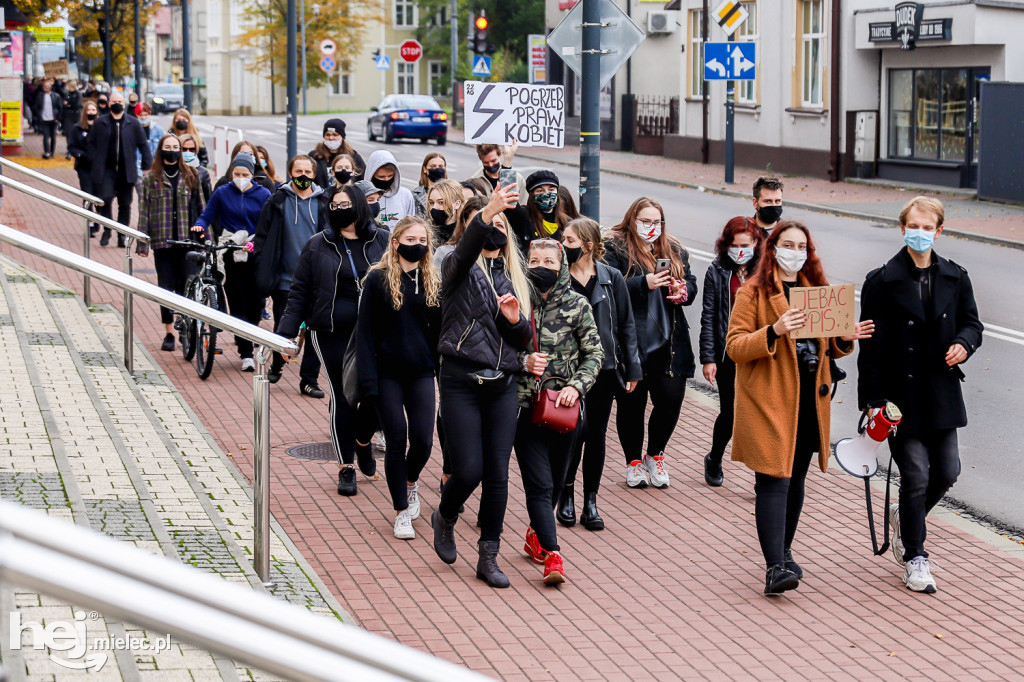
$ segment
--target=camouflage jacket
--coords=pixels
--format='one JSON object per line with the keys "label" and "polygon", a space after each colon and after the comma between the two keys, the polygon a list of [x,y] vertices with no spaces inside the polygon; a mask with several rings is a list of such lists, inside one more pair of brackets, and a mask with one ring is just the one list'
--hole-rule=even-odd
{"label": "camouflage jacket", "polygon": [[[590,303],[571,289],[568,269],[564,256],[559,275],[545,302],[535,291],[531,291],[531,310],[528,316],[536,327],[539,351],[548,353],[548,363],[541,380],[561,376],[565,381],[556,380],[545,383],[545,388],[560,389],[566,385],[576,387],[582,398],[594,383],[601,369],[604,353]],[[536,378],[525,370],[525,359],[528,354],[537,350],[531,338],[530,349],[520,355],[521,371],[518,377],[519,405],[527,407],[536,388]]]}

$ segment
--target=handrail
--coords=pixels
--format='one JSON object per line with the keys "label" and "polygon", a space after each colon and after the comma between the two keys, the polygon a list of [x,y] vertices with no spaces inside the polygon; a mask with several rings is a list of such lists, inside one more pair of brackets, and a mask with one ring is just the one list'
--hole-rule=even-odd
{"label": "handrail", "polygon": [[129,622],[161,635],[168,634],[206,650],[255,667],[285,679],[309,681],[343,680],[374,681],[414,680],[420,682],[481,682],[487,678],[473,671],[383,637],[337,621],[182,564],[12,502],[0,501],[0,578],[102,614],[106,617]]}
{"label": "handrail", "polygon": [[259,344],[254,355],[256,370],[253,381],[254,477],[254,567],[261,580],[270,585],[270,551],[269,534],[270,414],[269,383],[266,372],[270,349],[291,356],[298,354],[298,347],[292,341],[252,324],[243,321],[105,265],[100,264],[0,223],[0,240],[46,259],[118,287],[125,291],[125,345],[126,361],[135,347],[128,321],[131,311],[131,294],[136,294],[167,307]]}
{"label": "handrail", "polygon": [[0,156],[0,166],[11,168],[23,173],[33,178],[67,192],[79,198],[96,206],[100,206],[104,204],[103,200],[79,189],[71,186],[25,166],[14,162],[7,158]]}

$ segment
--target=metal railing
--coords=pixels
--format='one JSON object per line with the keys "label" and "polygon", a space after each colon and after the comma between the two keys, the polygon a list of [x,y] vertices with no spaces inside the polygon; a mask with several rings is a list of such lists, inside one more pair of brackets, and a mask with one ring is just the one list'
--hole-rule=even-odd
{"label": "metal railing", "polygon": [[298,352],[298,347],[291,341],[258,326],[248,323],[105,265],[96,262],[0,223],[0,240],[43,258],[90,276],[124,290],[126,295],[135,294],[169,308],[251,341],[258,345],[254,356],[257,367],[254,379],[254,567],[261,580],[269,584],[269,452],[270,436],[269,413],[269,382],[265,376],[271,350],[294,357]]}
{"label": "metal railing", "polygon": [[[82,207],[50,195],[39,189],[0,175],[0,185],[6,186],[85,218],[84,244],[83,249],[85,258],[90,258],[90,221],[115,231],[127,237],[123,262],[124,273],[131,275],[133,271],[133,259],[132,252],[135,239],[148,243],[150,240],[148,235]],[[134,347],[133,343],[134,327],[133,302],[130,293],[124,292],[124,363],[130,374],[134,372]],[[92,306],[90,277],[85,276],[83,283],[83,298],[87,306]]]}
{"label": "metal railing", "polygon": [[[140,627],[160,636],[168,635],[289,680],[378,682],[401,680],[428,682],[483,682],[482,675],[393,641],[246,588],[194,568],[13,503],[0,500],[0,579]],[[12,641],[10,632],[4,632],[6,642]],[[0,631],[7,629],[6,614]]]}

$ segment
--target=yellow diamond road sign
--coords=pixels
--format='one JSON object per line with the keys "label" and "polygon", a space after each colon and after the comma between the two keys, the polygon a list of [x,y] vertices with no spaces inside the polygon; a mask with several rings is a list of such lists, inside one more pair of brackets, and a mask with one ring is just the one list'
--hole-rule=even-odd
{"label": "yellow diamond road sign", "polygon": [[712,14],[712,18],[717,22],[728,36],[732,36],[739,27],[748,17],[748,11],[744,9],[740,0],[723,0],[715,9]]}

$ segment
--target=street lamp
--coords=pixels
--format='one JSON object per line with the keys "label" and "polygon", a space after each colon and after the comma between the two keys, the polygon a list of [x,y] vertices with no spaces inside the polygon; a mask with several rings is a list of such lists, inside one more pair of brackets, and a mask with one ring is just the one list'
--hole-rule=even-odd
{"label": "street lamp", "polygon": [[315,2],[311,7],[314,17],[307,23],[304,18],[305,1],[301,0],[300,9],[301,36],[300,40],[302,47],[302,57],[301,61],[302,79],[302,101],[303,115],[307,115],[307,57],[306,30],[309,25],[319,17],[321,6]]}

